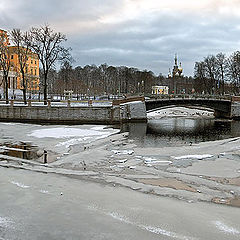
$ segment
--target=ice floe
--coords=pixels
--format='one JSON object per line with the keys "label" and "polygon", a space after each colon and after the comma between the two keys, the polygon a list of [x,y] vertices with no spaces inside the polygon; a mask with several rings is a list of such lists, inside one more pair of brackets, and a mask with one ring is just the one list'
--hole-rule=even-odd
{"label": "ice floe", "polygon": [[12,184],[16,185],[21,188],[30,188],[30,186],[26,185],[23,184],[15,181],[11,181]]}
{"label": "ice floe", "polygon": [[112,150],[113,153],[117,155],[132,155],[134,152],[134,150]]}
{"label": "ice floe", "polygon": [[172,158],[176,160],[185,159],[196,159],[201,160],[206,158],[210,158],[214,156],[210,154],[204,154],[202,155],[187,155],[175,157],[176,156],[171,156]]}

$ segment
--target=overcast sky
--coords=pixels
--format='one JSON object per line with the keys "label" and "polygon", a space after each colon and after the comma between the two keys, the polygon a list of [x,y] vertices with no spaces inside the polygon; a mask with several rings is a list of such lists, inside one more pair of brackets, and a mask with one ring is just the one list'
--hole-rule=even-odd
{"label": "overcast sky", "polygon": [[195,61],[199,61],[209,54],[214,54],[221,52],[228,54],[240,49],[240,0],[116,0],[4,0],[0,0],[0,29],[10,30],[16,27],[26,31],[33,26],[38,26],[48,23],[55,30],[64,33],[68,37],[67,45],[72,48],[72,54],[75,60],[74,66],[82,65],[107,63],[109,65],[119,66],[124,65],[153,71],[157,75],[161,73],[166,76],[169,68],[173,66],[175,53],[177,53],[183,66],[185,75],[192,75]]}

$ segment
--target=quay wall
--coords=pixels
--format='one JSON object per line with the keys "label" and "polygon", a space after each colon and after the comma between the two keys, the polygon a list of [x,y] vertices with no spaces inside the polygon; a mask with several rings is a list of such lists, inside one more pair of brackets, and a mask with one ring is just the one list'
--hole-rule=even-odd
{"label": "quay wall", "polygon": [[130,121],[147,121],[146,110],[144,102],[134,102],[132,103],[127,103],[118,105],[110,106],[94,106],[74,107],[70,106],[66,107],[60,106],[22,106],[0,105],[0,121],[28,122],[37,123],[50,123],[59,124],[63,123],[76,124],[86,123],[93,124],[113,124]]}

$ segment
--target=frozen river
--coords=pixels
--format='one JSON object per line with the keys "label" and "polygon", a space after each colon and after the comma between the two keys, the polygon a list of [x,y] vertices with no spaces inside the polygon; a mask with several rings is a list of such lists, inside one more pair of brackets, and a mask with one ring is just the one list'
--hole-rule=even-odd
{"label": "frozen river", "polygon": [[[119,133],[119,129],[106,126],[76,125],[72,126],[56,125],[41,125],[14,123],[0,123],[0,240],[74,239],[102,239],[107,240],[134,239],[227,240],[240,239],[240,139],[238,132],[239,127],[232,122],[218,122],[211,119],[164,117],[159,119],[153,118],[149,120],[149,124],[134,124],[125,126],[128,132]],[[47,164],[43,164],[45,150],[47,154]],[[201,136],[205,136],[205,140],[201,140]],[[210,140],[207,136],[215,138]]]}
{"label": "frozen river", "polygon": [[9,240],[17,240],[22,239],[26,240],[43,239],[53,240],[78,239],[115,240],[126,239],[130,240],[149,239],[160,239],[167,240],[173,239],[188,240],[207,239],[230,240],[239,239],[240,235],[239,218],[239,212],[234,208],[206,203],[188,203],[183,201],[146,194],[140,193],[132,190],[111,185],[104,185],[96,183],[91,183],[56,175],[39,173],[22,170],[0,168],[0,183],[1,187],[0,204],[0,239]]}

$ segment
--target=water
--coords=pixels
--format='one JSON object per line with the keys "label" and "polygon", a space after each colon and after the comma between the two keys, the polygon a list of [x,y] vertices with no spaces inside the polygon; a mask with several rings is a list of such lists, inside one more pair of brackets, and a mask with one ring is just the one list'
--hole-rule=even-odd
{"label": "water", "polygon": [[240,136],[240,121],[221,120],[213,119],[204,119],[174,118],[170,118],[166,117],[161,119],[149,120],[148,123],[132,123],[126,124],[122,126],[122,131],[129,131],[129,138],[134,139],[139,146],[144,147],[155,147],[174,146],[178,146],[186,144],[197,143],[208,141],[220,140]]}

